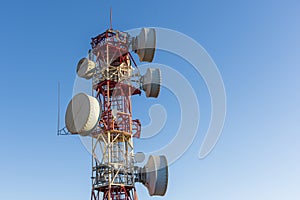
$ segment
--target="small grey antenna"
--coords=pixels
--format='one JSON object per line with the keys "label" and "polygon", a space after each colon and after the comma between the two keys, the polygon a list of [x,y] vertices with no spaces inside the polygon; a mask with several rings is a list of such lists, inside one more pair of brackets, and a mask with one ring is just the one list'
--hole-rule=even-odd
{"label": "small grey antenna", "polygon": [[57,131],[57,135],[59,135],[60,131],[59,132],[60,128],[60,82],[58,82],[58,105],[57,103],[58,107],[58,116]]}
{"label": "small grey antenna", "polygon": [[110,7],[110,28],[112,31],[112,7]]}
{"label": "small grey antenna", "polygon": [[58,107],[58,115],[57,120],[58,118],[57,125],[57,134],[58,136],[63,135],[70,135],[69,131],[65,128],[67,127],[61,128],[60,125],[60,95],[61,97],[60,92],[60,82],[58,82],[58,105],[57,103]]}

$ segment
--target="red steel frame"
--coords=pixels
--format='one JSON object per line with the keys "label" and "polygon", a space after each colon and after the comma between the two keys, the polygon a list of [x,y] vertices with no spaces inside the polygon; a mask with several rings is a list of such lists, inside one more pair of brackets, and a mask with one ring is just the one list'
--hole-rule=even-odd
{"label": "red steel frame", "polygon": [[[123,134],[130,138],[140,136],[141,127],[140,120],[132,120],[132,110],[131,97],[132,95],[141,94],[141,90],[129,84],[102,78],[100,82],[92,87],[97,93],[96,97],[98,98],[102,108],[102,113],[100,118],[99,127],[102,131],[97,134],[105,134],[109,131],[109,136],[112,137],[111,141],[113,141],[113,137],[117,134]],[[105,32],[92,39],[91,46],[92,44],[92,52],[96,57],[96,63],[104,62],[110,67],[114,66],[119,67],[122,63],[127,62],[132,58],[128,51],[128,45],[126,35],[118,34],[121,32],[110,30],[110,29]],[[134,184],[131,186],[119,184],[121,185],[104,186],[97,188],[93,187],[92,189],[91,200],[100,200],[101,198],[104,200],[137,200],[137,196]],[[117,116],[114,116],[113,109],[117,109]]]}

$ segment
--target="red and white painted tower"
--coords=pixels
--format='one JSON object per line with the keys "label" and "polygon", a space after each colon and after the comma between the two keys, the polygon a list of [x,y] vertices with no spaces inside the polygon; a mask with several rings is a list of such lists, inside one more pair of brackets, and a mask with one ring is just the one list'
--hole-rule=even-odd
{"label": "red and white painted tower", "polygon": [[141,62],[152,62],[155,52],[156,34],[155,29],[149,28],[142,28],[140,34],[134,37],[127,33],[110,28],[92,39],[91,46],[88,57],[80,60],[77,67],[77,75],[82,78],[88,79],[92,79],[92,87],[94,94],[92,97],[84,93],[76,94],[71,101],[68,106],[65,119],[66,127],[70,133],[92,138],[93,170],[91,200],[136,200],[137,196],[135,186],[135,182],[141,182],[147,187],[150,195],[157,195],[162,196],[166,193],[168,178],[168,171],[167,160],[165,156],[150,156],[147,164],[143,167],[139,167],[135,166],[136,160],[134,150],[133,137],[139,138],[141,133],[141,124],[139,120],[132,118],[132,106],[131,97],[134,95],[140,95],[144,90],[147,97],[157,97],[160,91],[161,73],[158,68],[149,68],[146,74],[142,76],[130,52],[137,53]]}

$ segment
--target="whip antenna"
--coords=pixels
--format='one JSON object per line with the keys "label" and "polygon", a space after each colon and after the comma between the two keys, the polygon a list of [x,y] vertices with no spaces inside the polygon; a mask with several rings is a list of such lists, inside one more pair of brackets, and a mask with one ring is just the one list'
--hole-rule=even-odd
{"label": "whip antenna", "polygon": [[112,29],[112,7],[110,7],[110,29]]}

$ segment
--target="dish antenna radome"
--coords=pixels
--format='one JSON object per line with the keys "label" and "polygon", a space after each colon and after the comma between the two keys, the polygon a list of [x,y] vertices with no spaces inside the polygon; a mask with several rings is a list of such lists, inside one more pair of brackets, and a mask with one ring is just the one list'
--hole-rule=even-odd
{"label": "dish antenna radome", "polygon": [[159,68],[148,68],[146,74],[142,76],[141,80],[142,88],[145,92],[147,97],[152,97],[157,98],[159,94],[160,90],[161,80],[161,72]]}
{"label": "dish antenna radome", "polygon": [[140,34],[135,38],[134,43],[133,49],[138,54],[140,62],[152,62],[153,58],[154,58],[156,43],[156,32],[154,28],[142,28]]}
{"label": "dish antenna radome", "polygon": [[77,69],[76,71],[78,76],[82,78],[84,78],[88,80],[91,79],[95,72],[96,66],[95,62],[87,58],[83,58],[80,60],[79,61],[77,65]]}
{"label": "dish antenna radome", "polygon": [[87,136],[88,135],[93,131],[96,126],[97,125],[100,112],[100,107],[98,102],[96,98],[88,95],[84,93],[80,93],[76,95],[72,98],[72,99],[68,105],[65,117],[65,121],[66,127],[70,133],[75,134],[79,134],[83,136]]}
{"label": "dish antenna radome", "polygon": [[168,165],[167,160],[165,156],[150,156],[147,163],[141,171],[141,181],[147,188],[150,196],[164,196],[166,192],[168,183]]}

